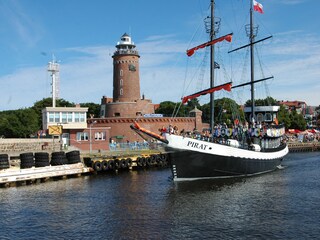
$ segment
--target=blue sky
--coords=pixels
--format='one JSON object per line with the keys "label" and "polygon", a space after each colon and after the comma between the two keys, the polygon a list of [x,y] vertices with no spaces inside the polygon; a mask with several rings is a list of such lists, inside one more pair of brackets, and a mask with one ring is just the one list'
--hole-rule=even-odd
{"label": "blue sky", "polygon": [[[79,0],[58,0],[54,1],[40,0],[25,1],[21,0],[0,1],[0,97],[0,111],[29,107],[35,102],[51,95],[51,78],[47,70],[47,64],[52,58],[53,54],[60,64],[60,98],[76,103],[85,102],[100,103],[102,96],[112,97],[112,56],[116,45],[123,33],[130,33],[140,55],[140,72],[141,92],[155,104],[168,100],[176,102],[184,95],[194,92],[200,85],[206,88],[207,72],[202,81],[193,75],[188,79],[189,69],[194,69],[206,50],[200,50],[192,57],[188,59],[185,53],[187,49],[208,40],[203,30],[202,19],[209,14],[209,0],[164,0],[160,1],[132,0],[95,0],[91,1]],[[264,68],[264,76],[274,75],[274,79],[262,84],[265,91],[278,100],[297,100],[304,101],[309,105],[316,106],[320,105],[320,19],[318,12],[320,1],[308,0],[260,0],[264,7],[264,14],[255,13],[255,22],[260,25],[258,39],[273,35],[272,39],[259,44],[258,51],[261,55],[261,62],[257,59],[256,64]],[[243,26],[248,20],[248,12],[249,0],[216,0],[216,16],[222,18],[221,27],[218,36],[234,32],[232,43],[222,43],[217,46],[216,54],[222,67],[217,73],[217,85],[231,80],[235,83],[248,77],[240,67],[247,66],[239,61],[245,59],[245,53],[226,54],[227,51],[240,46],[248,41],[245,35]],[[244,88],[231,95],[241,105],[248,99],[248,95],[241,95],[240,91],[249,90]],[[208,102],[209,97],[204,97],[199,101],[203,103]],[[260,86],[257,86],[257,97],[260,98],[259,91]]]}

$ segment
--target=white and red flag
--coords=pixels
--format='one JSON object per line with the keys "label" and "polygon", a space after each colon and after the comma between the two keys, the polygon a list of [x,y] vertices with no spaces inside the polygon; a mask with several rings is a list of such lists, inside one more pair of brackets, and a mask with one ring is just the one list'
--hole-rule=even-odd
{"label": "white and red flag", "polygon": [[254,0],[253,1],[253,9],[256,11],[260,13],[264,13],[263,10],[263,5],[260,3]]}

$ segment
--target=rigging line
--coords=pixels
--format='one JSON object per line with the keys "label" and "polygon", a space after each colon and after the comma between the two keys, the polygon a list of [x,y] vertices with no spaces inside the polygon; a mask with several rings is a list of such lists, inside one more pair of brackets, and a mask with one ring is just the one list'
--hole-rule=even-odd
{"label": "rigging line", "polygon": [[227,64],[224,63],[224,59],[221,55],[220,46],[218,48],[217,54],[218,52],[217,56],[218,54],[218,63],[221,68],[222,66],[222,69],[223,79],[227,79],[229,83],[230,82],[232,81],[232,77],[228,74],[228,70],[227,72],[225,65]]}
{"label": "rigging line", "polygon": [[199,68],[200,70],[198,71],[200,71],[198,79],[197,84],[196,90],[199,91],[202,89],[203,89],[203,82],[204,78],[207,65],[207,61],[209,52],[209,48],[206,48],[205,51],[204,56]]}
{"label": "rigging line", "polygon": [[175,116],[172,117],[172,119],[176,118],[179,112],[182,105],[182,102],[178,103],[175,104],[178,105],[178,108],[176,112]]}
{"label": "rigging line", "polygon": [[[188,71],[186,69],[185,74],[185,79],[182,92],[182,98],[184,94],[188,90],[192,82],[193,84],[197,74],[199,76],[198,80],[199,79],[200,81],[202,77],[202,81],[203,83],[204,74],[204,70],[201,70],[206,66],[206,62],[207,50],[206,48],[205,53],[203,59],[197,68],[196,69],[198,70],[196,70],[191,78],[189,83],[187,83],[187,76]],[[208,10],[211,10],[211,2],[208,7]],[[195,81],[198,83],[198,87],[201,83],[201,85],[203,84],[199,81]],[[193,40],[194,40],[195,36],[195,34],[194,34],[191,40]],[[188,63],[187,69],[189,66],[189,57],[187,61]],[[198,28],[196,32],[201,28],[199,27]],[[207,38],[210,36],[206,35],[206,39]],[[199,54],[197,55],[195,55],[195,57],[199,56]],[[190,45],[190,44],[191,41],[189,43],[189,47]],[[207,16],[209,15],[208,13]],[[198,25],[200,26],[200,24]],[[200,74],[199,73],[200,71]]]}
{"label": "rigging line", "polygon": [[243,66],[241,76],[240,78],[242,82],[243,82],[246,77],[247,77],[248,73],[248,67],[249,61],[247,59],[249,58],[249,54],[250,52],[248,48],[243,58],[244,59],[243,64]]}
{"label": "rigging line", "polygon": [[[187,71],[191,68],[190,65],[190,61],[193,59],[197,59],[199,55],[198,53],[197,55],[195,55],[191,58],[187,58],[186,70],[185,71],[184,83],[183,85],[181,97],[185,96],[184,95],[187,91],[187,90],[190,86],[193,81],[194,83],[193,79],[195,79],[195,75],[196,76],[198,72],[200,67],[198,65],[197,70],[197,72],[196,70],[191,78],[189,83],[187,83],[187,79],[189,74],[189,71]],[[190,47],[190,44],[189,45]],[[201,64],[200,65],[201,67]]]}
{"label": "rigging line", "polygon": [[[262,74],[262,77],[265,78],[265,74],[263,68],[262,64],[263,65],[264,65],[261,60],[260,55],[261,57],[260,51],[260,47],[259,49],[256,45],[255,47],[255,51],[257,55],[260,69]],[[267,97],[270,96],[271,96],[270,93],[267,82],[265,81],[263,81],[263,85],[265,89]],[[265,98],[267,99],[267,105],[270,106],[271,104],[271,103],[269,98]]]}
{"label": "rigging line", "polygon": [[173,112],[171,116],[170,122],[171,124],[171,119],[174,119],[177,115],[179,113],[181,102],[179,105],[179,102],[176,102],[175,105]]}
{"label": "rigging line", "polygon": [[199,24],[196,30],[192,36],[188,44],[188,48],[186,49],[189,49],[191,45],[191,43],[195,40],[195,36],[197,36],[202,35],[197,33],[202,31],[199,30],[203,27],[200,26],[203,24],[200,20],[199,23]]}
{"label": "rigging line", "polygon": [[[196,78],[196,74],[197,76],[200,69],[200,66],[198,66],[197,69],[193,74],[193,75],[190,80],[184,91],[184,93],[187,92],[187,91],[191,85],[191,83],[194,83],[194,79]],[[185,81],[186,79],[188,77],[185,77]],[[184,95],[183,93],[182,98]]]}
{"label": "rigging line", "polygon": [[[186,49],[189,49],[191,45],[191,43],[195,41],[195,36],[198,36],[198,38],[202,36],[203,34],[202,32],[201,34],[202,24],[204,24],[200,20],[197,28],[195,32],[194,30],[194,33],[191,38],[187,46],[189,47]],[[186,90],[186,88],[185,88],[187,79],[189,64],[189,59],[188,57],[187,62],[185,73],[185,77],[183,86],[182,91],[182,96],[181,94],[182,98]],[[203,14],[200,15],[203,16]],[[201,32],[200,33],[200,34],[197,33]],[[190,85],[189,83],[188,87]]]}

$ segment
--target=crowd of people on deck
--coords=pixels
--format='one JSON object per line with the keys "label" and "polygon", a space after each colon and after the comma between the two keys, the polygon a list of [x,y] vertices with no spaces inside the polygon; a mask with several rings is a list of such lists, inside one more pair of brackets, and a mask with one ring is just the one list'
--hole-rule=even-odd
{"label": "crowd of people on deck", "polygon": [[248,144],[252,143],[254,137],[261,139],[268,134],[274,137],[278,137],[284,135],[284,128],[280,128],[278,129],[274,128],[270,128],[268,124],[259,122],[255,123],[254,122],[250,123],[246,122],[243,124],[236,121],[234,125],[229,126],[225,123],[215,125],[212,132],[210,129],[205,129],[200,132],[196,129],[193,129],[193,131],[185,131],[183,128],[180,132],[177,126],[169,125],[168,128],[163,127],[159,130],[161,134],[165,133],[174,134],[206,141],[222,143],[226,143],[228,139],[234,139],[240,141],[238,142],[244,141]]}
{"label": "crowd of people on deck", "polygon": [[278,137],[280,136],[282,142],[320,142],[320,131],[307,131],[303,134],[293,134],[285,133],[284,127],[280,128],[276,128],[277,123],[273,123],[273,126],[266,123],[259,123],[261,122],[254,123],[254,121],[251,123],[246,122],[243,124],[238,122],[230,126],[225,123],[215,125],[211,133],[211,129],[205,129],[200,132],[196,129],[193,129],[193,131],[185,131],[183,128],[180,132],[177,126],[169,125],[169,128],[163,127],[159,130],[161,134],[166,133],[180,135],[187,137],[196,139],[201,140],[226,144],[228,139],[234,139],[249,145],[258,139],[262,140],[265,136]]}

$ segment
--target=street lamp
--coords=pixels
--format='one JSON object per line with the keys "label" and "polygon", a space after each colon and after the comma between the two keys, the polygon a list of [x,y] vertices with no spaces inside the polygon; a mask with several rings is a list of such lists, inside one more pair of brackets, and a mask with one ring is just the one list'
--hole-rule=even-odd
{"label": "street lamp", "polygon": [[89,138],[90,152],[90,156],[92,152],[92,135],[91,131],[92,125],[96,124],[98,122],[96,121],[92,121],[94,122],[90,123],[89,128]]}

